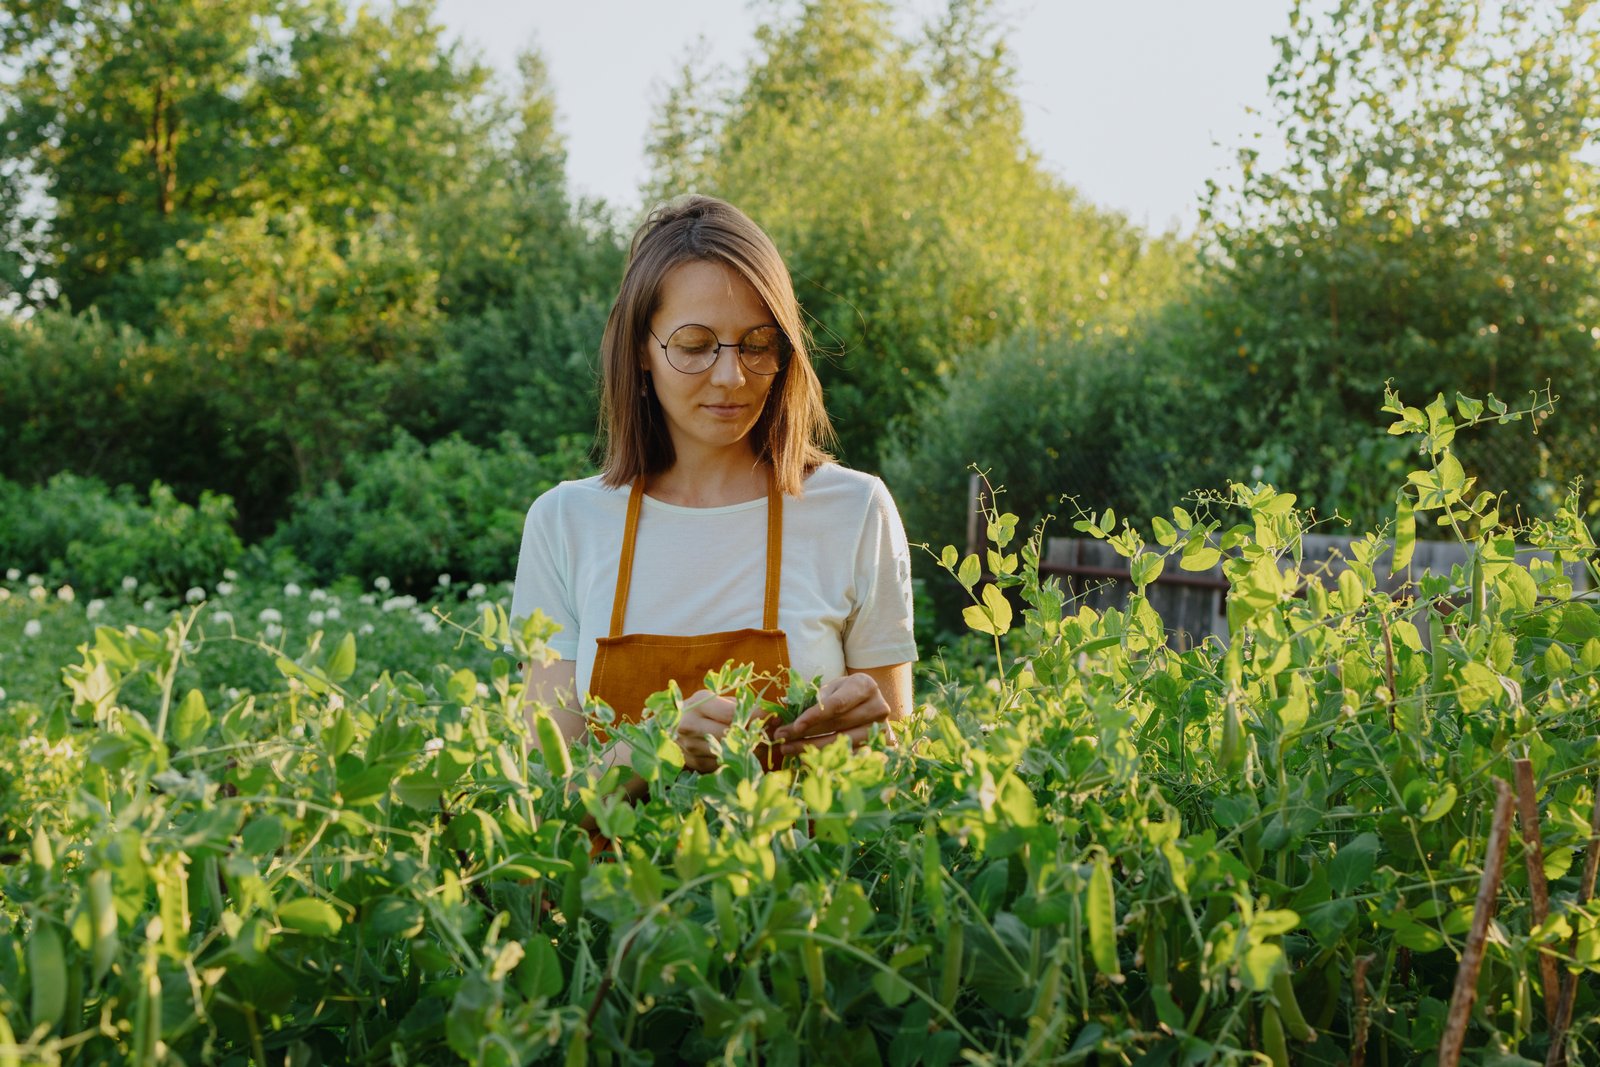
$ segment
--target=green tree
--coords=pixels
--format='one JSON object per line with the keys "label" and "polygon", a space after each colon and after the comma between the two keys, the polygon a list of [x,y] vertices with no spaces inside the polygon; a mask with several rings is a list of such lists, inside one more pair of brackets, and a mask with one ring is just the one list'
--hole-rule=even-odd
{"label": "green tree", "polygon": [[80,0],[0,0],[0,58],[11,75],[0,87],[5,114],[0,123],[0,175],[7,187],[0,200],[22,211],[11,230],[35,235],[5,279],[32,302],[58,295],[74,307],[98,306],[111,317],[150,327],[148,294],[130,286],[129,265],[149,260],[216,223],[265,209],[305,208],[317,223],[348,233],[408,211],[471,176],[473,148],[484,142],[475,105],[488,73],[441,46],[430,0],[404,0],[378,13],[363,7],[351,15],[340,0],[247,0],[226,4],[179,0]]}
{"label": "green tree", "polygon": [[[1600,462],[1600,175],[1593,153],[1600,123],[1600,11],[1593,3],[1480,5],[1469,0],[1363,0],[1314,15],[1297,1],[1270,81],[1287,158],[1268,168],[1254,149],[1243,150],[1238,185],[1210,190],[1206,250],[1214,286],[1208,310],[1222,342],[1207,353],[1212,378],[1232,385],[1222,408],[1265,472],[1324,507],[1368,507],[1373,497],[1360,487],[1391,459],[1372,418],[1388,378],[1408,397],[1447,392],[1515,394],[1551,382],[1562,398],[1536,461],[1517,471],[1493,469],[1493,482],[1521,484],[1524,504],[1549,503],[1559,482]],[[1492,454],[1480,445],[1463,458],[1488,464]]]}
{"label": "green tree", "polygon": [[1168,240],[1153,240],[1119,216],[1093,208],[1044,167],[1023,141],[1011,60],[987,0],[956,0],[913,41],[895,36],[886,4],[875,0],[806,0],[792,18],[774,20],[758,31],[758,53],[739,88],[720,100],[691,69],[669,95],[652,139],[653,197],[698,190],[725,197],[746,210],[771,233],[790,266],[823,356],[819,367],[847,460],[876,466],[886,426],[902,421],[911,434],[940,391],[939,377],[966,353],[1023,328],[1085,335],[1125,328],[1126,311],[1172,289],[1183,256]]}

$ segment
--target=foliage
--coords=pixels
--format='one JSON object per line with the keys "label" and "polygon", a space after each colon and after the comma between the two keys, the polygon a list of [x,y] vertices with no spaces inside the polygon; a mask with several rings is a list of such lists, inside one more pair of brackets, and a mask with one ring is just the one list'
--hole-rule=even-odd
{"label": "foliage", "polygon": [[[1468,1042],[1502,1057],[1542,1056],[1548,1040],[1537,955],[1546,949],[1582,976],[1600,969],[1600,903],[1574,899],[1597,788],[1592,704],[1600,695],[1600,617],[1555,564],[1512,556],[1508,529],[1458,469],[1455,432],[1513,412],[1468,400],[1416,409],[1393,400],[1394,426],[1423,449],[1396,518],[1399,558],[1384,562],[1381,536],[1359,539],[1336,587],[1296,565],[1303,516],[1270,485],[1234,485],[1226,500],[1249,518],[1226,530],[1202,508],[1161,518],[1152,543],[1103,514],[1082,521],[1124,551],[1143,585],[1164,567],[1227,562],[1233,642],[1175,652],[1142,596],[1122,611],[1073,611],[1037,573],[1038,539],[1018,545],[1015,515],[989,514],[988,567],[949,548],[941,558],[971,597],[968,624],[996,643],[998,675],[959,678],[936,690],[894,748],[829,746],[770,774],[759,770],[764,709],[745,692],[717,774],[685,775],[672,736],[680,695],[661,694],[641,725],[608,724],[652,792],[634,808],[611,796],[599,745],[528,747],[549,718],[525,719],[505,642],[522,658],[546,654],[542,619],[515,631],[491,604],[467,630],[488,658],[472,668],[360,675],[367,639],[330,627],[261,651],[277,680],[221,699],[195,685],[186,665],[213,641],[204,604],[178,613],[165,629],[102,627],[64,674],[71,699],[9,709],[0,778],[25,783],[26,808],[5,795],[0,1005],[8,1044],[27,1057],[336,1061],[499,1062],[665,1059],[791,1062],[1082,1062],[1090,1056],[1243,1062],[1255,1052],[1333,1065],[1362,1043],[1372,1061],[1417,1059],[1436,1048],[1480,877],[1492,783],[1525,756],[1536,771],[1552,916],[1536,926],[1518,840],[1507,860]],[[1468,565],[1382,593],[1376,567],[1402,568],[1416,514],[1441,515],[1473,546]],[[1593,541],[1570,508],[1520,535],[1596,572]],[[1600,1040],[1600,1002],[1583,982],[1569,1038],[1581,1059]],[[617,843],[613,862],[592,863],[584,813]]]}
{"label": "foliage", "polygon": [[915,432],[939,433],[921,417],[937,395],[938,375],[986,343],[1032,327],[1089,335],[1119,330],[1127,313],[1173,291],[1184,253],[1173,241],[1149,238],[1121,217],[1094,209],[1047,171],[1024,143],[1011,63],[986,1],[955,2],[913,42],[895,36],[886,5],[875,0],[807,0],[792,17],[760,28],[757,53],[738,88],[720,99],[689,70],[662,110],[651,145],[654,196],[700,191],[723,196],[750,213],[771,233],[790,268],[823,358],[819,368],[847,461],[874,468],[885,428],[901,419]]}
{"label": "foliage", "polygon": [[135,8],[102,0],[79,3],[8,0],[0,9],[0,52],[7,60],[2,172],[11,183],[37,181],[44,196],[17,198],[40,225],[18,224],[36,236],[24,255],[27,277],[7,279],[33,303],[63,297],[74,307],[98,306],[108,317],[150,327],[149,295],[126,269],[216,225],[248,214],[308,211],[314,223],[349,233],[405,213],[469,179],[477,167],[474,150],[486,142],[473,103],[485,84],[486,70],[442,47],[430,3],[405,2],[352,13],[335,0],[255,0],[225,5],[159,0]]}
{"label": "foliage", "polygon": [[179,500],[173,490],[158,481],[151,484],[146,504],[125,487],[112,491],[99,481],[61,472],[36,489],[0,479],[0,557],[15,566],[90,595],[112,591],[129,575],[141,575],[152,591],[168,594],[178,593],[233,564],[243,549],[231,526],[235,514],[229,497],[204,491],[194,507]]}
{"label": "foliage", "polygon": [[[1452,388],[1509,395],[1564,382],[1563,414],[1548,427],[1548,446],[1524,451],[1521,468],[1496,471],[1521,506],[1552,514],[1566,480],[1590,473],[1600,450],[1600,397],[1593,368],[1600,328],[1600,175],[1594,153],[1600,118],[1600,9],[1591,3],[1479,5],[1468,0],[1371,0],[1318,7],[1296,2],[1270,83],[1286,160],[1245,147],[1236,188],[1211,187],[1203,214],[1209,307],[1219,339],[1195,369],[1229,391],[1219,409],[1232,435],[1308,503],[1372,519],[1371,500],[1353,499],[1349,455],[1362,448],[1374,459],[1371,411],[1386,379],[1423,396]],[[1497,455],[1468,449],[1462,460],[1482,474]]]}
{"label": "foliage", "polygon": [[289,549],[320,582],[349,575],[367,582],[384,575],[401,591],[419,593],[432,587],[436,574],[448,573],[474,581],[493,581],[513,577],[523,521],[534,498],[560,481],[592,473],[587,438],[556,439],[549,451],[536,456],[513,435],[504,433],[494,449],[483,449],[454,436],[426,446],[401,431],[387,450],[353,458],[346,485],[329,481],[319,493],[303,498],[266,544],[267,549]]}

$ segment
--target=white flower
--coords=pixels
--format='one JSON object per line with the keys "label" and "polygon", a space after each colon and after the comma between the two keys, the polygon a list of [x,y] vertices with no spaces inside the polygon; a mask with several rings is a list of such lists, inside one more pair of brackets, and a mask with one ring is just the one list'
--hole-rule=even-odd
{"label": "white flower", "polygon": [[143,610],[147,613],[154,613],[156,610],[156,601],[153,599],[147,599],[143,605]]}
{"label": "white flower", "polygon": [[451,585],[452,579],[451,575],[447,573],[441,573],[438,577],[437,582],[440,587],[447,588]]}
{"label": "white flower", "polygon": [[46,590],[41,586],[32,586],[29,590],[29,597],[36,602],[42,602],[47,598],[48,594]]}
{"label": "white flower", "polygon": [[6,580],[14,582],[20,580],[21,576],[21,571],[17,568],[13,567],[6,570]]}
{"label": "white flower", "polygon": [[420,617],[420,624],[423,631],[430,634],[438,633],[440,629],[440,625],[437,619],[430,615]]}
{"label": "white flower", "polygon": [[122,589],[127,592],[131,592],[135,590],[139,584],[138,579],[132,576],[124,576],[121,582]]}
{"label": "white flower", "polygon": [[427,739],[424,745],[424,752],[429,754],[441,751],[444,747],[444,739],[437,737]]}
{"label": "white flower", "polygon": [[226,568],[223,572],[224,578],[230,580],[236,580],[238,576],[235,570],[231,568]]}
{"label": "white flower", "polygon": [[58,599],[67,603],[71,603],[75,601],[76,597],[75,590],[69,585],[63,585],[57,592]]}
{"label": "white flower", "polygon": [[332,620],[341,618],[341,610],[336,606],[329,606],[324,613],[327,619]]}
{"label": "white flower", "polygon": [[27,578],[27,584],[31,587],[38,587],[42,586],[44,581],[41,575],[35,574],[30,574]]}
{"label": "white flower", "polygon": [[269,623],[263,629],[262,634],[264,638],[271,640],[281,636],[283,632],[282,627],[275,623]]}
{"label": "white flower", "polygon": [[289,582],[284,587],[283,592],[286,597],[296,598],[302,595],[302,590],[300,586],[293,582]]}
{"label": "white flower", "polygon": [[265,623],[281,623],[282,619],[281,613],[275,608],[268,607],[261,610],[258,615],[258,620]]}
{"label": "white flower", "polygon": [[370,635],[375,631],[375,627],[369,623],[364,623],[359,628],[359,634],[363,635]]}
{"label": "white flower", "polygon": [[324,589],[313,589],[309,594],[310,601],[318,602],[326,600],[328,595]]}
{"label": "white flower", "polygon": [[365,605],[373,605],[377,603],[377,598],[375,594],[369,592],[361,594],[359,598],[360,602]]}
{"label": "white flower", "polygon": [[227,625],[233,623],[233,617],[231,613],[227,611],[215,611],[211,617],[212,621],[218,625]]}
{"label": "white flower", "polygon": [[198,586],[189,588],[186,592],[185,597],[186,602],[191,604],[198,603],[206,599],[207,594],[205,588]]}
{"label": "white flower", "polygon": [[482,597],[486,591],[486,586],[481,582],[475,582],[469,588],[467,592],[468,599],[476,599]]}
{"label": "white flower", "polygon": [[330,710],[338,711],[344,707],[344,700],[341,694],[334,692],[329,695],[327,699],[327,705]]}
{"label": "white flower", "polygon": [[382,610],[387,613],[392,611],[414,607],[417,602],[415,596],[405,595],[390,598],[383,603]]}
{"label": "white flower", "polygon": [[4,586],[0,586],[0,602],[3,602],[9,599],[12,595],[10,590]]}
{"label": "white flower", "polygon": [[313,610],[309,613],[307,617],[308,624],[314,627],[322,626],[325,618],[325,612]]}
{"label": "white flower", "polygon": [[6,698],[6,692],[3,687],[0,687],[0,702],[4,702]]}
{"label": "white flower", "polygon": [[216,589],[219,596],[228,596],[232,594],[235,588],[232,582],[226,581],[218,583]]}
{"label": "white flower", "polygon": [[39,635],[42,630],[42,625],[40,621],[36,619],[30,619],[24,625],[23,632],[25,637],[34,637]]}
{"label": "white flower", "polygon": [[103,612],[106,602],[102,599],[92,599],[86,607],[86,617],[91,620],[96,618]]}
{"label": "white flower", "polygon": [[288,735],[292,738],[298,739],[303,737],[305,732],[305,727],[303,722],[298,722],[289,728]]}
{"label": "white flower", "polygon": [[391,589],[391,581],[385,576],[379,576],[374,581],[374,587],[380,591],[386,592]]}
{"label": "white flower", "polygon": [[488,699],[490,691],[486,683],[482,682],[478,682],[476,688],[479,699]]}
{"label": "white flower", "polygon": [[230,703],[237,702],[241,695],[241,691],[236,687],[229,687],[224,690],[224,697]]}

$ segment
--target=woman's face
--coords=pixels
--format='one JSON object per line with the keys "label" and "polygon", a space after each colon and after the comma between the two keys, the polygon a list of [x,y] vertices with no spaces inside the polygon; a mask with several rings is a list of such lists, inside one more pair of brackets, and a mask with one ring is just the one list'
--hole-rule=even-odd
{"label": "woman's face", "polygon": [[[646,337],[646,366],[664,414],[678,459],[736,449],[750,451],[749,434],[761,413],[776,376],[750,373],[741,362],[736,345],[753,327],[775,325],[775,320],[757,292],[737,271],[717,260],[694,260],[677,265],[663,277],[650,327],[655,339]],[[661,345],[680,327],[692,324],[708,327],[726,347],[719,350],[712,367],[698,373],[685,373],[671,366]]]}

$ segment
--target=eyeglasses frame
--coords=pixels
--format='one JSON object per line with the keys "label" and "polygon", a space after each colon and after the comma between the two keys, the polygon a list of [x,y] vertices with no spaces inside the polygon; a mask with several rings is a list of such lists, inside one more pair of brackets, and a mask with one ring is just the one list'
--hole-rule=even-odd
{"label": "eyeglasses frame", "polygon": [[[652,339],[663,350],[663,356],[671,367],[680,373],[693,375],[705,373],[715,366],[720,357],[722,348],[735,347],[740,365],[751,374],[770,377],[783,372],[793,354],[793,346],[783,328],[771,323],[751,327],[737,342],[721,342],[716,330],[700,323],[684,323],[669,333],[668,341],[664,342],[654,333],[653,327],[648,330]],[[671,337],[682,330],[693,327],[704,330],[712,336],[716,347],[716,355],[706,366],[696,371],[686,371],[676,365],[667,353]],[[757,370],[749,365],[745,357],[744,342],[754,332],[763,329],[776,329],[779,348],[779,363],[776,370],[769,372]]]}

